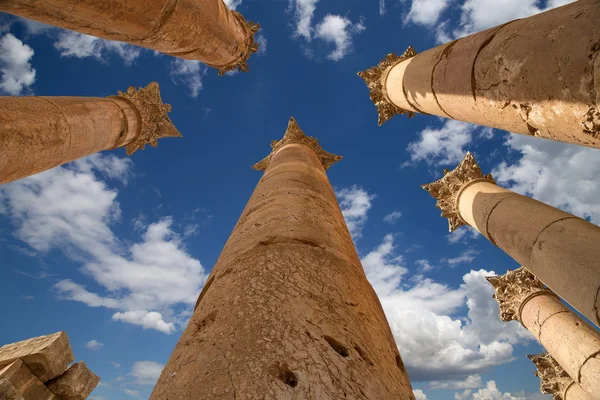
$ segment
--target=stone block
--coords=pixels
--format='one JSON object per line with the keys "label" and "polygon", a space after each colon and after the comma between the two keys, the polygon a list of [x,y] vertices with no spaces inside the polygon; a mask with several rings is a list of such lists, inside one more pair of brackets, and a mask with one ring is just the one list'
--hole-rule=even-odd
{"label": "stone block", "polygon": [[81,361],[72,365],[66,370],[64,374],[48,382],[47,387],[57,396],[62,400],[85,400],[99,383],[100,378],[88,369],[85,362]]}
{"label": "stone block", "polygon": [[[0,370],[0,380],[6,380],[15,390],[16,394],[20,396],[24,400],[59,400],[29,369],[24,362],[19,359]],[[20,398],[12,396],[16,399]]]}
{"label": "stone block", "polygon": [[42,336],[6,345],[0,348],[0,369],[19,359],[23,361],[35,376],[44,383],[62,374],[70,363],[74,361],[74,356],[71,349],[68,338],[65,332],[60,332],[50,335]]}
{"label": "stone block", "polygon": [[22,396],[19,394],[11,382],[6,379],[0,379],[0,400],[24,400]]}

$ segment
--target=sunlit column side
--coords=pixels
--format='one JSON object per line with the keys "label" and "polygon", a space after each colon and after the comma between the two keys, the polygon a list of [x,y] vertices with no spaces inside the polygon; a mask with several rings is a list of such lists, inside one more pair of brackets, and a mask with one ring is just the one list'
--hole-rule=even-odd
{"label": "sunlit column side", "polygon": [[247,61],[251,54],[258,50],[258,45],[254,40],[254,34],[259,30],[259,25],[252,22],[247,22],[241,14],[228,8],[222,0],[79,0],[75,1],[53,0],[1,0],[0,11],[35,20],[44,23],[105,39],[120,41],[147,48],[166,54],[190,60],[196,60],[219,69],[219,73],[237,69],[248,71]]}
{"label": "sunlit column side", "polygon": [[193,315],[161,375],[151,396],[151,400],[200,399],[394,399],[415,399],[410,383],[390,329],[375,292],[367,280],[325,170],[342,158],[323,150],[315,138],[305,136],[292,117],[282,140],[272,142],[272,153],[253,167],[264,172],[199,296]]}
{"label": "sunlit column side", "polygon": [[562,298],[594,323],[600,326],[600,317],[598,310],[600,303],[600,273],[597,266],[600,255],[600,227],[591,223],[538,201],[497,186],[491,175],[484,175],[470,152],[453,171],[444,170],[444,178],[423,186],[437,201],[436,207],[442,210],[442,217],[448,218],[451,231],[464,224],[470,225],[531,272]]}
{"label": "sunlit column side", "polygon": [[6,183],[38,173],[60,165],[104,150],[125,147],[129,156],[147,144],[156,147],[159,138],[181,136],[167,115],[172,107],[162,102],[158,84],[154,82],[143,88],[136,90],[133,86],[125,92],[119,92],[118,96],[110,96],[105,98],[81,97],[0,97],[0,171],[0,184]]}
{"label": "sunlit column side", "polygon": [[552,395],[554,400],[588,400],[592,398],[577,384],[572,379],[554,359],[547,353],[527,356],[533,362],[537,369],[535,373],[540,379],[540,393]]}
{"label": "sunlit column side", "polygon": [[543,283],[523,267],[513,271],[508,271],[505,275],[486,278],[495,289],[495,298],[499,304],[500,318],[504,321],[518,320],[528,329],[575,383],[576,381],[588,395],[584,398],[600,399],[600,333],[565,306],[556,295],[545,287]]}
{"label": "sunlit column side", "polygon": [[600,3],[596,0],[580,0],[564,6],[526,18],[510,22],[442,45],[417,54],[411,47],[402,55],[389,54],[379,65],[358,73],[366,82],[378,111],[380,125],[396,114],[425,113],[488,126],[512,132],[593,147],[600,148],[600,23]]}

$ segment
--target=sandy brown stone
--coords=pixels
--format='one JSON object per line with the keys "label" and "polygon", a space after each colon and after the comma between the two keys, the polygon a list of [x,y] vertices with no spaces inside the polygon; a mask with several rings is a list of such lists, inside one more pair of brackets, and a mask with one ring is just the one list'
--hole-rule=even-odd
{"label": "sandy brown stone", "polygon": [[22,396],[18,392],[9,380],[0,377],[0,400],[24,400]]}
{"label": "sandy brown stone", "polygon": [[7,380],[13,388],[15,392],[25,400],[61,400],[54,395],[32,372],[26,365],[24,362],[18,359],[0,370],[0,380]]}
{"label": "sandy brown stone", "polygon": [[368,282],[320,158],[309,144],[289,143],[275,152],[224,248],[200,296],[194,313],[151,394],[151,400],[218,399],[362,399],[401,400],[414,399],[409,379],[377,296]]}
{"label": "sandy brown stone", "polygon": [[60,376],[46,383],[46,385],[50,390],[62,400],[85,400],[91,393],[100,381],[100,378],[87,368],[86,363],[82,361],[72,365]]}
{"label": "sandy brown stone", "polygon": [[105,150],[121,147],[127,147],[128,155],[147,144],[155,146],[158,138],[180,136],[167,115],[171,106],[162,103],[157,83],[153,82],[146,87],[138,90],[131,88],[125,93],[107,98],[67,97],[0,97],[0,164],[0,184],[6,183],[41,172],[68,162]]}
{"label": "sandy brown stone", "polygon": [[152,1],[134,0],[3,0],[0,4],[0,11],[9,13],[67,29],[111,40],[116,40],[152,49],[164,53],[187,59],[201,61],[206,64],[217,67],[236,66],[240,63],[244,64],[250,54],[258,49],[253,39],[255,31],[252,24],[248,24],[239,13],[229,10],[222,0],[156,0]]}
{"label": "sandy brown stone", "polygon": [[600,148],[600,27],[597,20],[600,13],[600,0],[580,0],[564,6],[526,18],[510,22],[425,51],[392,67],[385,77],[386,96],[399,108],[480,124],[512,132],[587,146]]}
{"label": "sandy brown stone", "polygon": [[74,357],[69,342],[68,338],[65,332],[59,332],[51,335],[37,337],[19,342],[8,344],[0,348],[0,368],[12,363],[19,358],[24,362],[34,375],[38,377],[43,383],[62,374],[70,363],[74,361]]}

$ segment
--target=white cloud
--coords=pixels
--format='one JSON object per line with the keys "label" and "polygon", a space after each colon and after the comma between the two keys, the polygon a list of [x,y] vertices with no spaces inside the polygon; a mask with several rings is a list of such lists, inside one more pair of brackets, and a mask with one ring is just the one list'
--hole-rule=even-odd
{"label": "white cloud", "polygon": [[26,92],[29,88],[35,82],[36,70],[32,68],[30,61],[34,54],[34,50],[9,32],[0,38],[0,93],[11,95],[20,95]]}
{"label": "white cloud", "polygon": [[508,393],[503,393],[498,390],[497,386],[495,381],[491,380],[487,382],[486,387],[478,390],[477,392],[472,392],[473,400],[525,400],[525,397],[516,397]]}
{"label": "white cloud", "polygon": [[428,388],[431,389],[470,389],[479,388],[483,386],[483,384],[481,376],[477,374],[467,376],[464,380],[446,381],[433,381],[429,383]]}
{"label": "white cloud", "polygon": [[294,16],[296,25],[295,30],[295,36],[300,36],[309,41],[312,39],[312,21],[316,7],[316,3],[320,0],[290,0],[290,6],[295,6],[295,12]]}
{"label": "white cloud", "polygon": [[126,388],[123,388],[122,391],[132,397],[137,398],[141,398],[138,391]]}
{"label": "white cloud", "polygon": [[61,280],[54,287],[61,298],[85,303],[91,307],[104,307],[118,311],[113,318],[170,334],[178,318],[174,307],[192,307],[206,278],[206,273],[199,261],[188,254],[179,235],[172,229],[173,221],[169,216],[147,225],[139,240],[125,243],[117,239],[110,226],[120,220],[121,211],[116,198],[118,193],[116,189],[111,189],[99,176],[111,177],[119,179],[128,174],[129,162],[101,159],[112,155],[98,155],[5,185],[0,188],[0,201],[4,206],[4,213],[10,217],[15,226],[15,236],[40,252],[58,249],[71,259],[82,264],[82,272],[106,290],[106,294],[92,293],[80,284],[68,279]]}
{"label": "white cloud", "polygon": [[412,0],[412,2],[410,10],[406,17],[405,21],[427,26],[433,26],[438,20],[441,14],[450,3],[446,0]]}
{"label": "white cloud", "polygon": [[451,258],[444,258],[440,261],[447,263],[450,267],[454,267],[460,264],[472,262],[479,253],[479,252],[473,249],[468,249],[462,252],[461,252],[459,256]]}
{"label": "white cloud", "polygon": [[146,310],[138,310],[134,311],[118,312],[112,315],[112,319],[116,321],[121,321],[136,325],[142,326],[145,329],[154,329],[167,334],[173,333],[176,329],[174,323],[166,323],[160,313],[156,312],[149,312]]}
{"label": "white cloud", "polygon": [[358,240],[362,235],[362,229],[367,220],[367,213],[371,206],[371,202],[375,197],[359,186],[354,185],[354,186],[348,188],[344,188],[336,192],[341,210],[349,230],[354,240]]}
{"label": "white cloud", "polygon": [[416,400],[428,400],[428,398],[426,394],[421,390],[420,389],[419,389],[412,390]]}
{"label": "white cloud", "polygon": [[379,0],[379,13],[380,15],[384,15],[386,12],[386,7],[385,0]]}
{"label": "white cloud", "polygon": [[600,224],[600,204],[597,200],[600,196],[600,183],[597,178],[597,172],[600,168],[600,159],[598,155],[598,150],[590,148],[515,134],[507,137],[506,144],[509,148],[520,153],[521,157],[515,162],[503,162],[492,170],[492,174],[499,184],[521,194],[530,195],[535,199],[566,211],[583,218],[588,218],[595,224]]}
{"label": "white cloud", "polygon": [[256,41],[259,45],[258,52],[255,54],[259,55],[263,55],[266,54],[267,50],[267,39],[261,34],[257,34],[255,39]]}
{"label": "white cloud", "polygon": [[383,243],[379,245],[376,249],[370,252],[360,260],[362,264],[368,279],[378,296],[386,296],[394,292],[400,283],[402,276],[408,272],[408,269],[404,267],[404,261],[402,256],[395,256],[394,251],[395,247],[393,243],[394,240],[393,235],[389,234],[384,237]]}
{"label": "white cloud", "polygon": [[352,44],[352,34],[360,33],[366,29],[362,22],[354,24],[347,18],[337,15],[328,14],[316,28],[315,37],[322,39],[323,41],[335,44],[335,48],[328,56],[328,58],[334,61],[338,61],[345,57],[350,52]]}
{"label": "white cloud", "polygon": [[443,126],[438,129],[428,127],[421,132],[417,141],[409,143],[407,148],[411,157],[411,161],[404,164],[404,166],[410,165],[424,160],[427,164],[437,166],[442,165],[457,164],[463,159],[466,152],[466,147],[471,143],[475,130],[479,128],[472,124],[467,123],[454,120],[446,120]]}
{"label": "white cloud", "polygon": [[386,215],[383,219],[383,221],[391,224],[395,224],[397,221],[402,215],[402,213],[398,211],[394,211],[389,214]]}
{"label": "white cloud", "polygon": [[104,344],[96,340],[89,340],[85,345],[85,347],[93,351],[97,351],[101,349],[104,345]]}
{"label": "white cloud", "polygon": [[479,232],[473,228],[469,226],[462,226],[447,235],[447,239],[449,244],[466,243],[468,239],[477,239],[481,236]]}
{"label": "white cloud", "polygon": [[[366,263],[363,257],[363,266],[379,297],[400,352],[406,364],[409,375],[414,382],[429,380],[463,380],[468,376],[484,372],[490,367],[508,362],[513,359],[513,345],[531,339],[531,335],[516,322],[505,323],[498,318],[498,304],[493,298],[493,289],[484,278],[495,273],[482,270],[472,270],[463,276],[463,283],[456,289],[427,278],[420,279],[412,286],[398,281],[406,272],[401,262],[390,263],[395,257],[393,245],[391,250],[383,252],[385,257],[371,257]],[[391,245],[387,236],[382,245],[373,252],[383,253],[379,250]],[[457,316],[466,303],[467,309],[466,317]],[[383,270],[386,274],[376,274],[374,279],[370,271]],[[389,268],[396,268],[396,273],[392,272]]]}
{"label": "white cloud", "polygon": [[234,10],[242,3],[242,0],[224,0],[225,3],[229,9]]}
{"label": "white cloud", "polygon": [[419,266],[419,272],[428,272],[434,269],[435,267],[427,260],[425,259],[415,260],[415,264]]}
{"label": "white cloud", "polygon": [[133,366],[131,371],[131,375],[135,378],[135,383],[142,385],[154,385],[158,379],[165,365],[156,362],[150,361],[137,361]]}
{"label": "white cloud", "polygon": [[50,25],[45,24],[40,22],[19,17],[18,22],[22,23],[25,27],[27,32],[34,35],[38,34],[45,33],[56,28]]}
{"label": "white cloud", "polygon": [[197,61],[191,60],[186,60],[178,58],[174,58],[170,65],[170,76],[175,84],[186,86],[188,88],[190,97],[197,97],[203,86],[202,78],[207,72],[207,68]]}
{"label": "white cloud", "polygon": [[126,65],[130,65],[138,58],[141,53],[141,48],[128,44],[116,41],[110,41],[72,31],[63,30],[58,33],[57,41],[54,44],[55,48],[60,51],[62,57],[66,57],[85,58],[92,57],[105,62],[110,54],[115,54],[121,57]]}

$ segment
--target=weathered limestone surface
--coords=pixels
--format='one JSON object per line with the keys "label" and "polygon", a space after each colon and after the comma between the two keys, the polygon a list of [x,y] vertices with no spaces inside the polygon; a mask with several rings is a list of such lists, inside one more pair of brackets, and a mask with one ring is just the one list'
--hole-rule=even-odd
{"label": "weathered limestone surface", "polygon": [[237,68],[247,70],[246,62],[250,55],[258,50],[258,46],[254,41],[254,34],[260,27],[256,24],[247,22],[242,15],[234,11],[229,10],[222,0],[80,0],[76,1],[62,0],[1,0],[0,7],[1,11],[79,32],[107,39],[125,42],[182,58],[200,61],[208,65],[218,68],[223,72]]}
{"label": "weathered limestone surface", "polygon": [[[568,5],[480,32],[442,45],[409,58],[381,65],[379,74],[365,76],[373,101],[377,104],[381,122],[383,110],[396,109],[391,113],[386,113],[385,121],[395,113],[420,112],[475,123],[518,133],[593,147],[600,148],[600,23],[600,0],[580,0]],[[372,84],[371,79],[379,79],[379,85]]]}
{"label": "weathered limestone surface", "polygon": [[303,140],[295,121],[291,120],[281,146],[274,142],[272,155],[254,167],[265,171],[224,248],[199,298],[193,315],[161,375],[151,396],[151,400],[216,399],[388,399],[401,400],[414,398],[404,366],[378,299],[366,278],[325,170],[336,157],[321,150],[315,140]]}
{"label": "weathered limestone surface", "polygon": [[82,361],[72,365],[60,376],[48,382],[46,385],[50,390],[62,400],[85,400],[91,393],[100,381],[100,378],[87,368],[86,363]]}
{"label": "weathered limestone surface", "polygon": [[[32,372],[22,360],[18,359],[7,366],[0,370],[0,380],[7,380],[13,388],[8,391],[10,394],[13,390],[25,400],[61,400],[52,393],[37,376],[32,373]],[[2,394],[0,391],[0,399]]]}
{"label": "weathered limestone surface", "polygon": [[600,227],[528,197],[498,187],[490,175],[484,175],[471,154],[467,153],[460,165],[453,171],[445,171],[445,177],[422,187],[438,200],[437,207],[442,210],[442,216],[448,218],[451,231],[464,224],[470,225],[526,268],[557,294],[595,324],[600,326],[600,274],[597,269],[600,258]]}
{"label": "weathered limestone surface", "polygon": [[495,297],[500,307],[500,318],[505,321],[519,320],[536,338],[573,381],[578,383],[591,399],[600,399],[600,333],[589,325],[565,306],[555,294],[544,287],[543,283],[523,267],[501,276],[486,278],[494,287],[496,293]]}
{"label": "weathered limestone surface", "polygon": [[126,92],[106,98],[66,97],[0,97],[0,184],[23,178],[100,151],[125,146],[129,155],[148,144],[156,147],[158,137],[181,137],[167,115],[171,108],[161,100],[158,84],[154,82],[138,90],[132,87]]}
{"label": "weathered limestone surface", "polygon": [[535,355],[527,355],[535,365],[537,370],[534,374],[540,378],[540,392],[546,394],[551,394],[554,400],[590,400],[591,398],[587,393],[582,390],[580,386],[576,384],[557,362],[547,353]]}
{"label": "weathered limestone surface", "polygon": [[67,336],[65,332],[59,332],[54,334],[45,336],[38,337],[10,344],[0,347],[0,369],[20,359],[41,382],[45,382],[62,374],[70,363],[74,361],[74,357]]}
{"label": "weathered limestone surface", "polygon": [[22,396],[19,394],[11,382],[4,378],[0,378],[0,400],[24,400]]}

